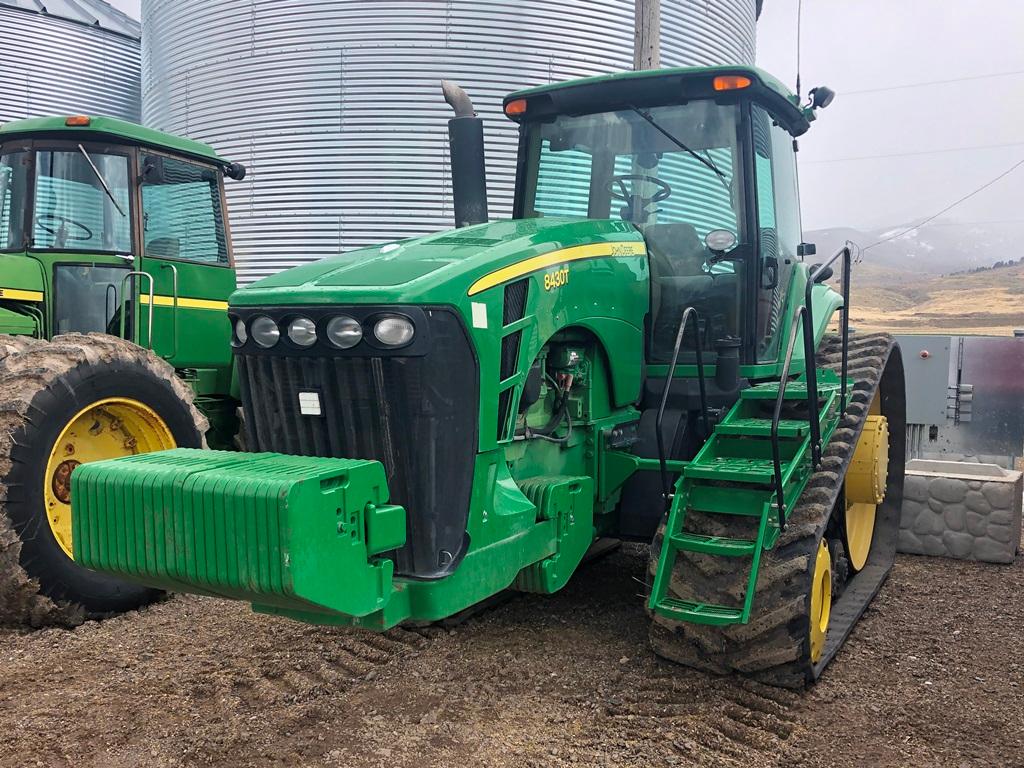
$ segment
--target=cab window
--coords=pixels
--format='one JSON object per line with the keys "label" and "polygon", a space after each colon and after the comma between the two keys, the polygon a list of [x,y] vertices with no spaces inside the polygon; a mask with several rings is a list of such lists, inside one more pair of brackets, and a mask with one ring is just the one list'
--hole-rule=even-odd
{"label": "cab window", "polygon": [[228,258],[217,171],[207,166],[158,155],[142,155],[142,194],[144,255],[151,258],[161,258],[226,265]]}
{"label": "cab window", "polygon": [[128,254],[132,252],[129,200],[128,156],[79,150],[40,151],[36,152],[35,195],[32,244],[34,249]]}
{"label": "cab window", "polygon": [[25,197],[28,185],[29,151],[15,151],[0,153],[0,250],[21,250],[24,246]]}
{"label": "cab window", "polygon": [[536,209],[550,216],[568,216],[587,217],[592,160],[591,155],[583,151],[571,150],[552,153],[549,140],[545,140],[545,146],[540,158],[536,195]]}
{"label": "cab window", "polygon": [[[738,245],[746,242],[739,107],[707,100],[694,100],[684,104],[579,115],[560,115],[551,120],[526,125],[528,159],[524,169],[521,210],[526,217],[566,216],[617,219],[631,223],[645,236],[651,272],[651,306],[648,360],[661,363],[670,357],[682,311],[692,305],[699,313],[703,348],[712,351],[715,339],[741,336],[745,262],[740,252],[735,255],[711,253],[705,242],[710,231],[727,229]],[[684,340],[683,356],[692,355],[693,338]]]}
{"label": "cab window", "polygon": [[791,136],[772,119],[769,113],[755,105],[752,109],[753,137],[755,161],[757,212],[760,248],[759,259],[759,283],[756,326],[758,360],[762,362],[774,361],[778,355],[781,336],[779,325],[783,316],[785,298],[783,288],[788,285],[789,272],[796,257],[801,234],[796,168]]}

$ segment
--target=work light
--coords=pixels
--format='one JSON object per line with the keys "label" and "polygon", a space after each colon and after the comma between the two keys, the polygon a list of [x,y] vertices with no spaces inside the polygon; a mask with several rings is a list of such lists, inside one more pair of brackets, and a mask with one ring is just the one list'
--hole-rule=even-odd
{"label": "work light", "polygon": [[415,330],[411,321],[404,317],[398,316],[388,316],[381,319],[375,324],[373,332],[378,341],[388,346],[398,347],[408,344],[413,338]]}
{"label": "work light", "polygon": [[255,342],[260,346],[268,349],[276,345],[281,335],[280,330],[274,320],[269,317],[261,315],[256,317],[252,322],[250,326],[250,333]]}
{"label": "work light", "polygon": [[301,347],[308,347],[312,345],[316,342],[316,328],[315,324],[311,319],[304,317],[298,317],[289,324],[287,333],[290,340],[297,345]]}
{"label": "work light", "polygon": [[233,342],[235,346],[242,346],[248,341],[248,335],[244,320],[240,319],[236,319],[234,326],[234,337]]}
{"label": "work light", "polygon": [[358,321],[351,317],[342,315],[332,318],[326,326],[326,335],[332,344],[342,349],[349,349],[361,341],[363,334],[362,328]]}

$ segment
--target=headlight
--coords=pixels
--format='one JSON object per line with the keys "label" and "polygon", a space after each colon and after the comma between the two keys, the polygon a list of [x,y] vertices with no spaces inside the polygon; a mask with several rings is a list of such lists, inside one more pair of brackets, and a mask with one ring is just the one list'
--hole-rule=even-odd
{"label": "headlight", "polygon": [[248,335],[244,320],[239,319],[235,321],[234,328],[234,342],[235,346],[241,346],[245,344],[248,339]]}
{"label": "headlight", "polygon": [[394,347],[404,346],[412,340],[415,331],[412,322],[406,318],[397,316],[389,316],[380,320],[375,324],[373,332],[378,341],[386,345]]}
{"label": "headlight", "polygon": [[250,332],[253,339],[258,345],[264,348],[270,348],[276,345],[280,337],[280,330],[274,320],[266,316],[257,316],[251,323],[250,328]]}
{"label": "headlight", "polygon": [[308,318],[304,317],[300,317],[295,319],[289,324],[287,333],[290,340],[297,345],[301,347],[308,347],[312,345],[316,342],[316,327],[314,322]]}
{"label": "headlight", "polygon": [[334,345],[342,349],[349,349],[361,341],[363,333],[360,323],[353,318],[346,316],[333,317],[326,325],[326,334],[329,341]]}

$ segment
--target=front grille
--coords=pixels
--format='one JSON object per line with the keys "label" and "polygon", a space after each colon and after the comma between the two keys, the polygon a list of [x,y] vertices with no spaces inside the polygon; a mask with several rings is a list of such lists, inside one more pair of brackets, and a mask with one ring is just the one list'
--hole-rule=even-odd
{"label": "front grille", "polygon": [[[436,578],[448,573],[464,553],[474,458],[477,444],[478,372],[470,342],[459,318],[450,310],[429,310],[430,347],[425,354],[417,356],[294,355],[283,349],[281,355],[237,353],[250,450],[312,456],[377,459],[385,466],[391,501],[407,509],[407,544],[395,554],[396,573],[422,578]],[[300,412],[299,393],[318,393],[322,415],[305,415]]]}

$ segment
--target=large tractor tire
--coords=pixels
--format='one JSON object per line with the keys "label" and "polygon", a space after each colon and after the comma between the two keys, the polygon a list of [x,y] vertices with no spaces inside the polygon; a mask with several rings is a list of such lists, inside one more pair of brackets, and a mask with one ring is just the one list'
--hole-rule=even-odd
{"label": "large tractor tire", "polygon": [[[905,453],[905,405],[903,365],[899,349],[887,334],[853,334],[849,344],[849,377],[854,380],[851,405],[823,452],[823,463],[812,475],[775,547],[762,555],[750,623],[717,627],[678,622],[653,614],[649,638],[656,653],[671,660],[716,674],[740,673],[779,687],[800,688],[816,680],[847,638],[853,626],[885,581],[894,561],[903,488]],[[749,562],[680,552],[671,579],[669,594],[716,604],[739,604],[745,596]],[[749,539],[748,518],[722,521],[688,511],[686,529],[713,535]],[[840,372],[841,341],[828,336],[818,353],[817,365]],[[665,530],[664,520],[652,543],[649,570],[653,580]]]}
{"label": "large tractor tire", "polygon": [[191,391],[164,360],[129,342],[103,334],[67,334],[48,342],[0,336],[0,623],[21,625],[74,624],[86,619],[135,609],[157,598],[160,592],[115,579],[78,566],[72,559],[70,491],[70,475],[77,464],[176,447],[203,447],[206,421],[193,404]]}

